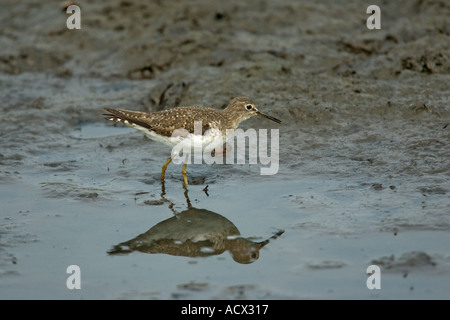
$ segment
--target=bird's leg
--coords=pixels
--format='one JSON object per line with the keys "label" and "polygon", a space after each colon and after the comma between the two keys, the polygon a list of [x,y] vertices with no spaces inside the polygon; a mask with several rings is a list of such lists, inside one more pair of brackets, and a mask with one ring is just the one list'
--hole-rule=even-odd
{"label": "bird's leg", "polygon": [[161,181],[164,181],[165,173],[165,172],[167,168],[167,167],[172,160],[175,155],[173,155],[163,164],[162,168],[161,177]]}
{"label": "bird's leg", "polygon": [[185,184],[185,185],[189,185],[188,184],[186,173],[187,159],[188,161],[189,154],[187,154],[185,160],[185,161],[182,168],[182,173]]}

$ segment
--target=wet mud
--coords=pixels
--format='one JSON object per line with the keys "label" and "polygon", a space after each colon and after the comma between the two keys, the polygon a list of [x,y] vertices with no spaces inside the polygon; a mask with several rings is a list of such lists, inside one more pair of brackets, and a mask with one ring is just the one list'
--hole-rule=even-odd
{"label": "wet mud", "polygon": [[[81,9],[81,30],[68,30],[62,2],[25,1],[18,3],[0,0],[0,297],[4,299],[218,299],[449,299],[450,274],[449,230],[450,154],[450,4],[439,0],[372,2],[381,8],[381,30],[366,28],[367,6],[359,1],[225,1],[118,1],[77,3]],[[188,165],[189,186],[183,186],[180,165],[169,165],[163,193],[158,176],[171,151],[134,130],[103,120],[103,108],[121,108],[148,112],[189,105],[211,106],[221,110],[234,96],[250,96],[261,110],[282,120],[281,125],[262,119],[250,119],[240,125],[244,129],[279,129],[279,171],[273,175],[260,175],[261,164]],[[82,290],[68,290],[66,267],[76,264],[82,269]],[[381,268],[382,289],[369,291],[366,284],[370,264]],[[214,227],[221,237],[207,235]],[[149,246],[143,251],[135,248],[143,243]],[[235,253],[246,263],[236,263]],[[192,233],[185,237],[180,229]],[[191,224],[196,215],[198,226]]]}

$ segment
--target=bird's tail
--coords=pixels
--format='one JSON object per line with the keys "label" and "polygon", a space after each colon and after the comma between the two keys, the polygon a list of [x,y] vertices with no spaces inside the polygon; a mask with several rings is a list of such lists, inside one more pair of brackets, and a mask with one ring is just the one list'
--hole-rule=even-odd
{"label": "bird's tail", "polygon": [[122,123],[131,127],[135,127],[136,125],[142,127],[142,128],[151,129],[150,125],[140,120],[138,116],[141,113],[137,112],[130,111],[118,109],[103,108],[107,113],[103,114],[105,117],[105,119],[110,121]]}

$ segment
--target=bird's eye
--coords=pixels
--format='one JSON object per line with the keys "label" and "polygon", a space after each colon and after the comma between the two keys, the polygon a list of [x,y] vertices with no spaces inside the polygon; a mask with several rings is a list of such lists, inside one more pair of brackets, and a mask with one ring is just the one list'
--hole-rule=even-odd
{"label": "bird's eye", "polygon": [[246,109],[249,110],[253,109],[252,108],[252,105],[248,104],[250,105],[246,105]]}

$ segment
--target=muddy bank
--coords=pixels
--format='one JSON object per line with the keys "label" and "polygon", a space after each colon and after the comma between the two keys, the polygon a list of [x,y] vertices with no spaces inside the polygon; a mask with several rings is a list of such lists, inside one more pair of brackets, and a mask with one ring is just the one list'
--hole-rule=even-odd
{"label": "muddy bank", "polygon": [[[217,298],[361,298],[449,298],[442,285],[449,277],[448,231],[450,134],[449,77],[450,69],[449,6],[446,1],[379,2],[382,30],[366,29],[367,9],[360,1],[276,1],[259,1],[212,3],[204,1],[147,1],[116,1],[81,3],[81,30],[68,30],[61,2],[26,1],[18,4],[0,0],[0,181],[1,189],[0,258],[2,297],[37,298],[45,285],[45,298]],[[190,198],[196,208],[217,213],[236,225],[243,237],[262,242],[281,229],[284,233],[261,249],[259,260],[242,270],[228,254],[198,259],[134,253],[126,256],[108,256],[109,249],[143,233],[174,214],[162,199],[159,172],[170,150],[129,129],[104,123],[102,107],[118,107],[149,112],[185,105],[207,105],[222,109],[235,96],[250,96],[262,110],[282,120],[282,126],[253,118],[242,124],[242,128],[275,128],[280,130],[280,168],[274,176],[259,176],[259,165],[192,165],[188,173]],[[72,296],[63,285],[67,264],[83,262],[89,271],[89,289]],[[373,295],[364,285],[366,266],[376,263],[386,270],[393,289]],[[181,186],[181,168],[175,165],[167,170],[167,195],[179,212],[186,210],[185,191]],[[155,277],[145,278],[150,258]],[[363,283],[344,292],[348,283]],[[135,269],[134,277],[118,271]],[[264,274],[273,274],[278,281],[268,281]],[[102,264],[112,267],[102,276]],[[163,275],[170,267],[173,279]],[[62,274],[58,281],[51,278],[54,273]],[[176,268],[180,261],[189,271]],[[118,275],[121,282],[107,280]]]}

